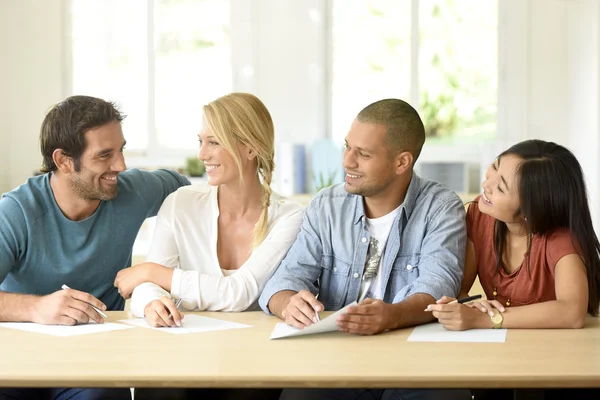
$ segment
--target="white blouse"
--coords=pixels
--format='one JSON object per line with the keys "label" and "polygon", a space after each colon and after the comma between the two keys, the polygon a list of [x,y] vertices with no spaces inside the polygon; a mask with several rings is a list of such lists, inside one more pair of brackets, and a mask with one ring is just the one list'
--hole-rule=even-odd
{"label": "white blouse", "polygon": [[138,317],[143,317],[146,305],[164,296],[170,296],[183,299],[182,308],[187,310],[232,311],[244,311],[256,302],[265,285],[289,250],[299,232],[303,216],[303,207],[275,193],[272,194],[268,214],[267,235],[261,244],[253,250],[249,258],[238,270],[226,272],[220,268],[217,251],[218,222],[219,212],[216,187],[205,184],[182,187],[166,198],[158,214],[152,245],[148,255],[147,261],[174,268],[170,294],[158,285],[146,282],[136,287],[133,292],[131,302],[131,311]]}

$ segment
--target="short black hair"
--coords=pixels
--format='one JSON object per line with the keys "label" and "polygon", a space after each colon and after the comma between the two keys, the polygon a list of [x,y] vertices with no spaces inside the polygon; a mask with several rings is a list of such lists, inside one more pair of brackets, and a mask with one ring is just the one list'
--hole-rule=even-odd
{"label": "short black hair", "polygon": [[40,145],[43,161],[41,172],[51,172],[57,169],[52,156],[55,149],[61,149],[65,154],[73,159],[75,170],[79,171],[81,167],[81,157],[86,147],[85,133],[90,130],[114,121],[121,123],[125,117],[113,103],[94,97],[77,95],[69,97],[51,108],[43,120],[40,132]]}
{"label": "short black hair", "polygon": [[422,121],[416,110],[408,103],[402,100],[390,98],[381,100],[373,103],[362,109],[356,118],[361,122],[386,126],[386,136],[390,149],[390,153],[394,155],[401,151],[408,151],[413,155],[415,163],[419,156],[425,140],[425,129]]}

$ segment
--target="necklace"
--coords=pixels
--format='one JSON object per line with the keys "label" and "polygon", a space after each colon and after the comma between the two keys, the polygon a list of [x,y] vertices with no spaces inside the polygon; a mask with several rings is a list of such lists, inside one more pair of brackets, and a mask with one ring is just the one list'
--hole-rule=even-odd
{"label": "necklace", "polygon": [[[515,275],[511,280],[511,285],[510,290],[508,294],[506,303],[505,304],[508,308],[511,304],[512,293],[514,288],[514,283],[518,277],[522,269],[524,263],[528,256],[528,255],[527,251],[523,256],[523,260],[520,266],[519,266]],[[498,292],[497,287],[498,287],[497,283],[499,271],[497,269],[496,272],[494,276],[494,283],[493,290],[492,294],[495,300],[498,294]]]}

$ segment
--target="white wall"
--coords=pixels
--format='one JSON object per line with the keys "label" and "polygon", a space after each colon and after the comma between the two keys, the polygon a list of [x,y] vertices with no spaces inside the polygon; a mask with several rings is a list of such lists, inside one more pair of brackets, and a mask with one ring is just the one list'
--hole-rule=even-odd
{"label": "white wall", "polygon": [[568,85],[567,100],[568,129],[569,135],[568,144],[580,161],[586,177],[589,195],[592,203],[592,216],[595,222],[596,232],[600,227],[600,186],[597,182],[600,178],[600,164],[598,160],[600,153],[600,9],[600,3],[596,0],[581,0],[568,3],[566,23],[567,27],[567,36],[569,43],[567,57],[567,79]]}
{"label": "white wall", "polygon": [[600,226],[599,213],[600,189],[597,182],[600,174],[600,165],[597,160],[600,153],[599,95],[600,91],[600,32],[598,26],[600,22],[600,2],[593,0],[566,1],[562,0],[504,0],[500,2],[499,47],[499,80],[498,147],[504,148],[519,141],[534,138],[554,141],[571,149],[578,158],[586,176],[593,217],[597,231]]}
{"label": "white wall", "polygon": [[[4,98],[12,96],[8,72],[11,64],[5,61],[5,56],[3,53],[0,64],[0,95],[0,124],[0,192],[6,191],[9,186],[9,178],[10,176],[8,154],[9,156],[8,147],[9,143],[8,136],[12,130],[12,121],[9,119],[10,111],[6,108],[8,101]],[[6,12],[8,3],[0,3],[0,49],[5,49],[7,46],[8,36],[11,30],[9,24],[8,16]]]}
{"label": "white wall", "polygon": [[0,98],[0,108],[4,111],[0,123],[0,145],[5,153],[0,153],[5,164],[2,169],[8,171],[8,177],[2,176],[0,183],[3,192],[21,184],[41,165],[38,142],[39,129],[45,113],[49,106],[60,101],[63,97],[63,52],[62,45],[64,5],[62,0],[2,0],[0,4],[0,29],[3,53],[0,65],[3,86]]}

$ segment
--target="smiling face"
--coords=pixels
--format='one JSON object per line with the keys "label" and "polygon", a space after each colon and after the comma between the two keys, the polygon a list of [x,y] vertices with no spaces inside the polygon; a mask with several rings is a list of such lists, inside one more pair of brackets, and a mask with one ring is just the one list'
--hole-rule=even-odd
{"label": "smiling face", "polygon": [[521,222],[519,192],[518,184],[519,182],[517,172],[519,164],[523,161],[519,156],[508,154],[498,158],[488,167],[485,177],[486,178],[482,185],[483,193],[479,200],[479,208],[482,213],[486,214],[506,223],[510,223]]}
{"label": "smiling face", "polygon": [[350,193],[368,197],[373,197],[385,191],[392,183],[396,177],[393,159],[390,156],[386,138],[386,128],[382,125],[363,123],[355,119],[346,138],[344,151],[343,166],[346,172],[345,181],[345,189]]}
{"label": "smiling face", "polygon": [[77,196],[85,200],[110,200],[117,196],[117,185],[119,173],[125,171],[126,167],[123,155],[125,143],[120,122],[115,121],[89,130],[85,134],[86,147],[82,155],[79,171],[73,170],[69,173],[70,185]]}
{"label": "smiling face", "polygon": [[[231,183],[238,183],[240,180],[240,174],[237,163],[232,155],[220,142],[217,137],[211,134],[207,129],[203,129],[199,136],[199,140],[200,146],[198,154],[198,159],[204,162],[209,184],[215,186]],[[236,145],[241,164],[242,170],[246,170],[246,168],[252,168],[256,171],[256,162],[251,162],[252,157],[244,157],[250,153],[247,147],[238,142]]]}

